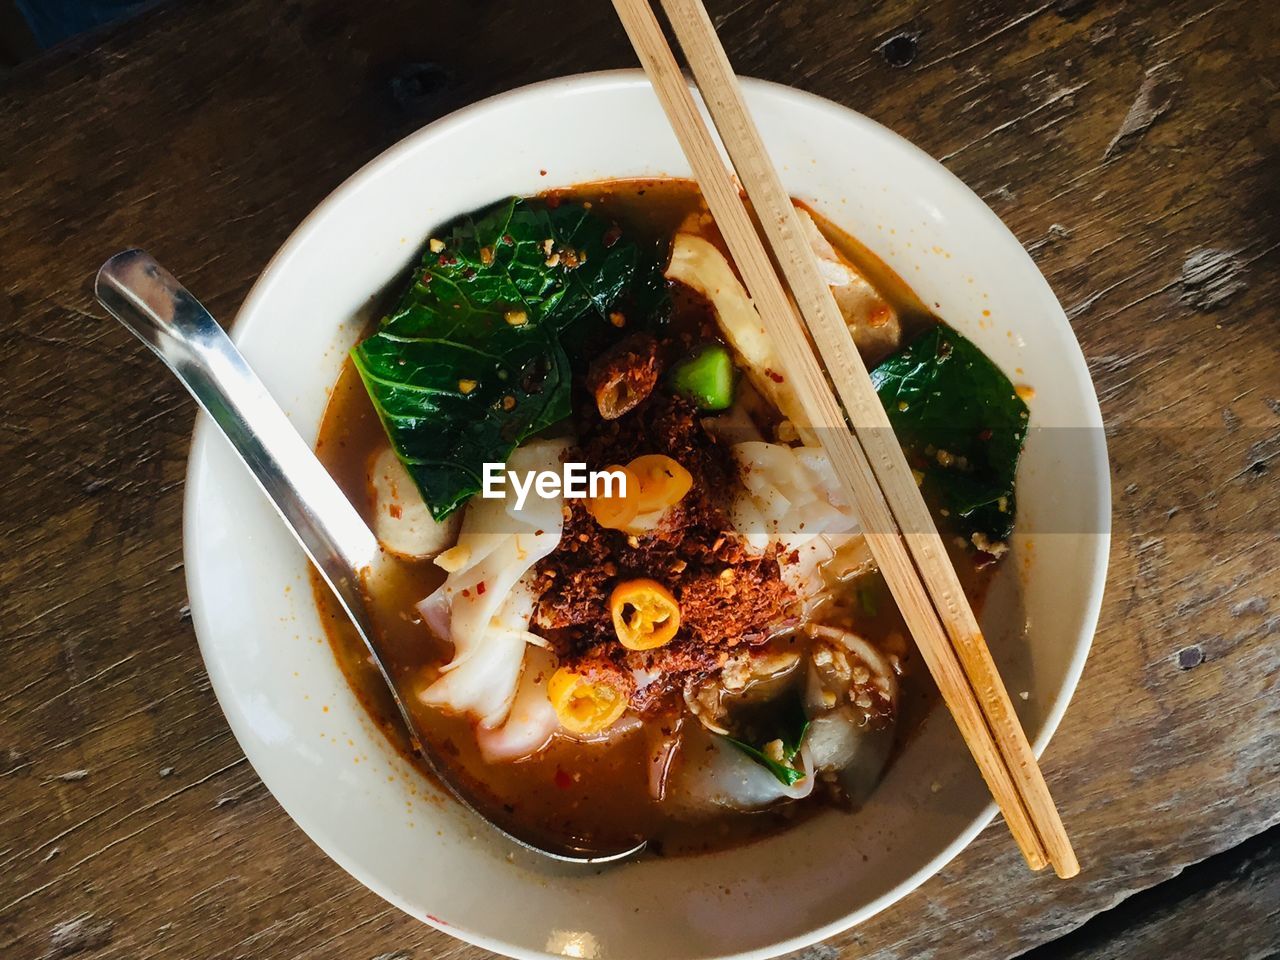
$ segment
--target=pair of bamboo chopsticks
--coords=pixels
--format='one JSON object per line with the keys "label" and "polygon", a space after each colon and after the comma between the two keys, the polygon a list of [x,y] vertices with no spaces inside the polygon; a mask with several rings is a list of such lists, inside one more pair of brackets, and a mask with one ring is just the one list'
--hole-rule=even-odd
{"label": "pair of bamboo chopsticks", "polygon": [[[761,238],[694,100],[649,0],[612,0],[689,161],[707,203],[808,417],[861,518],[868,542],[923,657],[1027,863],[1036,871],[1051,863],[1060,877],[1073,877],[1080,868],[1042,774],[954,570],[842,316],[803,236],[802,226],[746,108],[739,85],[701,0],[660,0],[721,139],[765,234]],[[838,402],[809,343],[811,337],[839,394]]]}

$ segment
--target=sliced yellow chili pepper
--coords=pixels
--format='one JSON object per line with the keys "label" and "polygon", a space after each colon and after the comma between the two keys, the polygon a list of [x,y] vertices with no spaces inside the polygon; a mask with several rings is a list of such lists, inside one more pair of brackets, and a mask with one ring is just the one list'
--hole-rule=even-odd
{"label": "sliced yellow chili pepper", "polygon": [[627,467],[638,479],[637,513],[642,514],[657,510],[665,509],[678,503],[691,489],[693,481],[691,474],[673,458],[658,453],[634,458]]}
{"label": "sliced yellow chili pepper", "polygon": [[624,647],[633,650],[647,650],[663,646],[672,640],[679,629],[681,618],[679,605],[671,593],[661,584],[653,580],[644,578],[620,582],[613,590],[610,599],[610,608],[617,637]]}
{"label": "sliced yellow chili pepper", "polygon": [[614,465],[607,468],[608,472],[622,473],[625,477],[625,496],[616,495],[588,498],[586,508],[603,528],[621,530],[627,527],[639,513],[637,494],[640,488],[640,481],[634,472],[627,467]]}
{"label": "sliced yellow chili pepper", "polygon": [[549,699],[562,725],[573,733],[590,734],[601,732],[614,724],[626,709],[627,701],[622,693],[609,684],[590,681],[585,677],[561,666],[555,672],[548,683],[547,691]]}

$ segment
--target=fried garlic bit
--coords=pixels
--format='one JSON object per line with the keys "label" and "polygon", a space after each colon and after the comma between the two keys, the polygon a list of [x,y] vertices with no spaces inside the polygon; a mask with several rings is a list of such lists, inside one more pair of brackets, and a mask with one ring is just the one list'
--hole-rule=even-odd
{"label": "fried garlic bit", "polygon": [[635,334],[625,338],[594,361],[588,370],[586,384],[592,394],[601,417],[607,420],[616,419],[631,411],[648,397],[658,382],[661,372],[658,341],[649,334]]}

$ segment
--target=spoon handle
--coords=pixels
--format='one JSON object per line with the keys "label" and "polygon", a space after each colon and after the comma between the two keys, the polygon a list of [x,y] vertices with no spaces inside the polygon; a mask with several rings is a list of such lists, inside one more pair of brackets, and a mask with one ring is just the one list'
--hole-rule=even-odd
{"label": "spoon handle", "polygon": [[175,278],[143,250],[129,250],[113,256],[100,268],[95,285],[96,297],[110,313],[158,355],[223,432],[354,621],[368,635],[369,625],[358,576],[373,564],[379,553],[376,538],[212,315]]}

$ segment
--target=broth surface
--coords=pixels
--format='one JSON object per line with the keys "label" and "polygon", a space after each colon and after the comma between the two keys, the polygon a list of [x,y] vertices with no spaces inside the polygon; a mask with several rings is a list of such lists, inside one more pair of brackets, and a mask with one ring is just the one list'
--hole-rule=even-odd
{"label": "broth surface", "polygon": [[[423,730],[474,784],[510,807],[521,821],[554,836],[569,835],[599,839],[645,835],[659,854],[685,854],[717,849],[770,834],[824,806],[818,797],[750,813],[728,811],[686,821],[649,797],[648,780],[652,740],[642,728],[604,747],[558,738],[533,758],[512,763],[488,763],[481,757],[469,722],[413,702],[409,704]],[[430,561],[412,562],[389,557],[388,570],[374,589],[373,609],[387,665],[408,690],[450,656],[448,645],[432,637],[414,606],[442,583],[445,574]],[[385,434],[353,363],[348,359],[332,392],[316,444],[318,456],[362,515],[371,522],[373,505],[367,477],[369,461],[388,445]],[[589,203],[595,211],[624,224],[630,237],[658,244],[698,217],[704,237],[721,244],[694,183],[683,180],[638,180],[590,184],[546,196]],[[883,652],[897,654],[902,664],[894,752],[901,750],[935,702],[936,693],[879,573],[860,580],[856,597],[851,586],[840,602],[840,618]],[[430,778],[429,772],[412,755],[392,701],[365,650],[321,580],[312,572],[315,596],[337,661],[363,705],[394,746]],[[937,322],[899,277],[860,243],[814,214],[825,235],[899,311],[905,330],[918,331]],[[972,602],[978,607],[989,582],[990,570],[979,570],[963,550],[952,556]]]}

